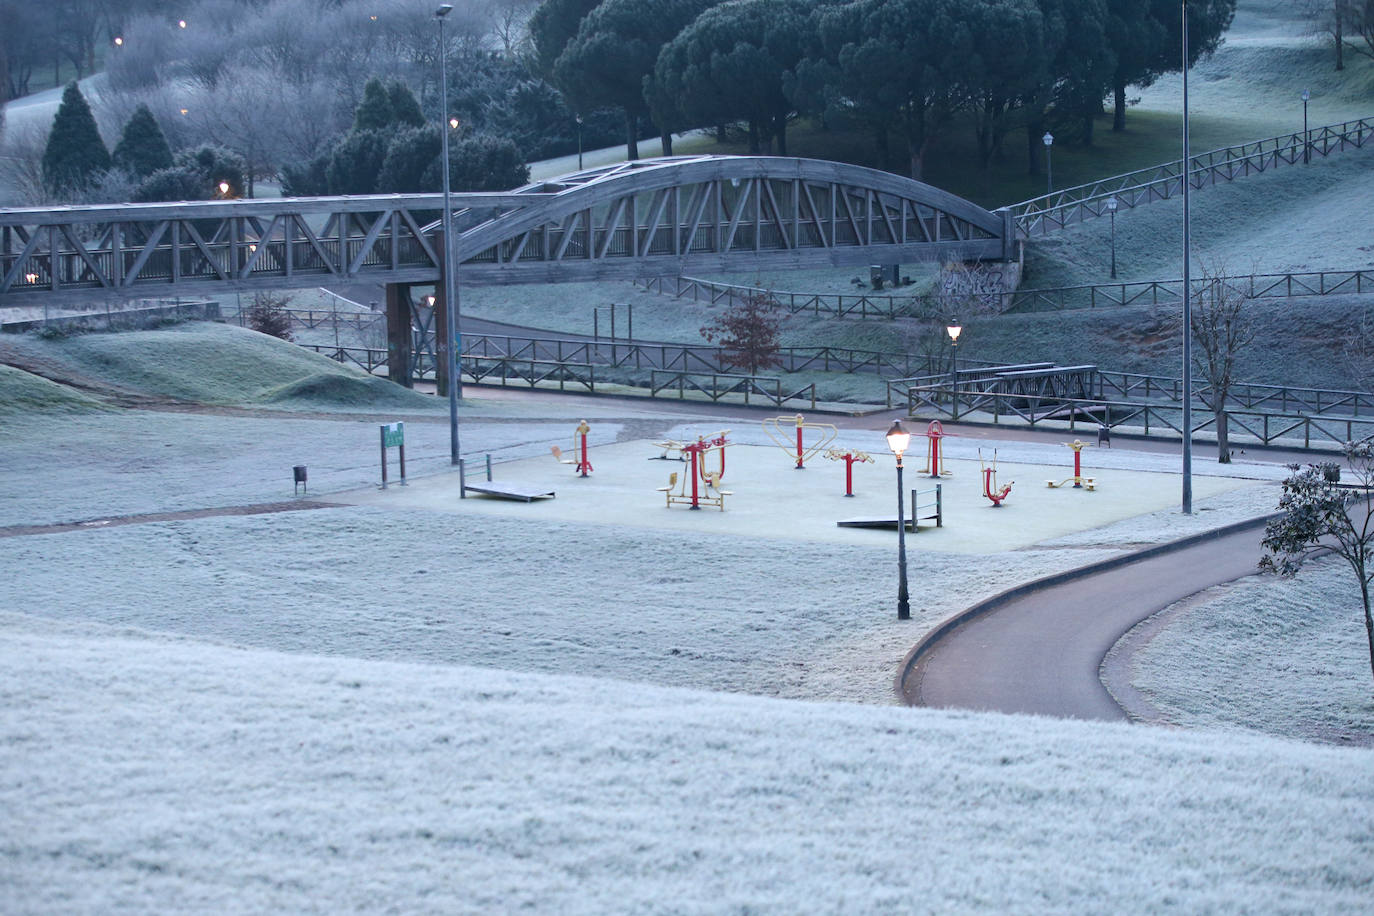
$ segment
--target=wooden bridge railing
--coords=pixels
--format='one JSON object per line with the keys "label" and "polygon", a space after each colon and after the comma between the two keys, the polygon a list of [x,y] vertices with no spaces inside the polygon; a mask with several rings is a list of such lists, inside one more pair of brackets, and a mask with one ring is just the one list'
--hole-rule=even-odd
{"label": "wooden bridge railing", "polygon": [[[1011,206],[1017,237],[1028,238],[1061,230],[1071,224],[1107,214],[1106,199],[1114,196],[1121,207],[1132,208],[1158,200],[1174,198],[1182,193],[1183,160],[1170,162],[1059,191]],[[1374,137],[1374,116],[1331,125],[1205,152],[1190,157],[1187,171],[1191,188],[1198,189],[1286,165],[1295,165],[1307,158],[1363,147]]]}

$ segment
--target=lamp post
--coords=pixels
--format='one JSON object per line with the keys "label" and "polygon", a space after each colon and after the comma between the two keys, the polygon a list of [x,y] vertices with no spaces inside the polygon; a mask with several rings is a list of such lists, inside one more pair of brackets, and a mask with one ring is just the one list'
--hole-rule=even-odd
{"label": "lamp post", "polygon": [[1310,99],[1310,90],[1304,89],[1302,93],[1304,129],[1303,133],[1304,139],[1304,164],[1310,164],[1310,138],[1308,124],[1308,103]]}
{"label": "lamp post", "polygon": [[952,344],[951,357],[951,415],[954,420],[958,420],[957,383],[957,340],[963,328],[953,320],[946,328]]}
{"label": "lamp post", "polygon": [[1106,205],[1110,215],[1110,221],[1111,229],[1110,233],[1111,239],[1111,262],[1110,275],[1111,279],[1117,279],[1117,274],[1115,244],[1115,217],[1118,207],[1118,200],[1114,195],[1110,195],[1106,201]]}
{"label": "lamp post", "polygon": [[1187,0],[1182,0],[1181,34],[1182,38],[1183,166],[1182,172],[1183,222],[1183,312],[1182,333],[1183,337],[1182,378],[1182,514],[1192,515],[1191,447],[1192,429],[1192,361],[1190,250],[1190,195],[1191,175],[1188,91],[1189,54]]}
{"label": "lamp post", "polygon": [[460,449],[458,425],[458,402],[461,384],[458,368],[458,351],[461,345],[458,329],[458,294],[455,274],[449,152],[449,130],[444,122],[448,121],[446,64],[447,52],[444,37],[444,19],[453,9],[452,4],[440,4],[435,13],[439,30],[441,77],[441,91],[442,181],[443,207],[442,220],[444,240],[443,277],[445,296],[446,369],[450,422],[450,456],[452,466],[459,463]]}
{"label": "lamp post", "polygon": [[1045,147],[1047,159],[1047,194],[1052,193],[1052,188],[1053,184],[1052,177],[1052,146],[1054,139],[1053,135],[1048,131],[1041,137]]}
{"label": "lamp post", "polygon": [[899,541],[899,578],[898,601],[898,620],[908,620],[910,616],[910,608],[907,579],[907,570],[905,544],[903,469],[902,457],[910,441],[910,435],[904,428],[899,420],[895,420],[886,434],[888,445],[896,457],[898,509],[897,522]]}
{"label": "lamp post", "polygon": [[575,118],[577,130],[578,144],[578,169],[580,172],[583,168],[583,143],[582,132],[583,118],[579,113]]}

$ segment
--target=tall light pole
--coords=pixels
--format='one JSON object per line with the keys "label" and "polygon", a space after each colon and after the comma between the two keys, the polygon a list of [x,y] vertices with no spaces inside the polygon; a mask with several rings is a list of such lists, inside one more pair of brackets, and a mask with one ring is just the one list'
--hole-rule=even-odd
{"label": "tall light pole", "polygon": [[962,329],[955,318],[946,328],[952,344],[951,355],[951,416],[953,420],[958,420],[957,383],[957,341]]}
{"label": "tall light pole", "polygon": [[1052,146],[1054,139],[1052,134],[1048,131],[1041,137],[1045,147],[1047,159],[1047,194],[1052,193],[1052,188],[1053,184],[1052,177]]}
{"label": "tall light pole", "polygon": [[1111,279],[1116,279],[1117,275],[1115,241],[1115,215],[1118,208],[1118,200],[1114,195],[1110,195],[1106,201],[1106,205],[1110,215],[1111,233],[1111,262],[1110,275]]}
{"label": "tall light pole", "polygon": [[579,114],[575,116],[577,129],[578,145],[578,169],[580,172],[583,168],[583,142],[582,131],[583,117]]}
{"label": "tall light pole", "polygon": [[899,578],[898,601],[898,620],[908,620],[910,616],[910,607],[908,590],[905,539],[903,474],[902,458],[910,440],[910,435],[904,428],[899,420],[895,420],[886,434],[886,438],[890,448],[896,456],[898,510],[897,523],[899,539]]}
{"label": "tall light pole", "polygon": [[1308,123],[1308,103],[1310,99],[1310,91],[1305,88],[1300,96],[1303,102],[1304,138],[1304,164],[1310,164],[1310,137]]}
{"label": "tall light pole", "polygon": [[449,157],[449,114],[447,105],[446,46],[444,35],[444,19],[454,8],[448,3],[439,6],[435,13],[439,30],[441,77],[441,138],[443,211],[442,218],[444,241],[443,276],[445,295],[446,371],[450,421],[450,442],[451,464],[458,465],[460,456],[458,417],[458,404],[461,386],[458,367],[458,351],[462,344],[458,329],[458,314],[459,308],[455,269]]}
{"label": "tall light pole", "polygon": [[1192,453],[1192,388],[1191,377],[1192,367],[1190,245],[1190,148],[1188,90],[1189,53],[1188,40],[1188,15],[1187,0],[1182,0],[1182,89],[1183,111],[1183,167],[1182,171],[1183,221],[1183,290],[1182,427],[1182,514],[1192,515],[1192,484],[1191,475]]}

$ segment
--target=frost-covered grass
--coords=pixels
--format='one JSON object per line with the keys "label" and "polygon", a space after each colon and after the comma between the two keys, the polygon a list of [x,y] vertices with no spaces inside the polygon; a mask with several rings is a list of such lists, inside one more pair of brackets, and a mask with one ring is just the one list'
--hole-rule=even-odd
{"label": "frost-covered grass", "polygon": [[20,417],[33,412],[96,411],[105,409],[102,403],[67,386],[54,383],[6,365],[0,364],[0,391],[4,391],[4,396],[0,401],[0,415]]}
{"label": "frost-covered grass", "polygon": [[7,911],[531,912],[1252,912],[1258,899],[1269,912],[1355,911],[1369,899],[1369,753],[1278,741],[1022,718],[776,701],[588,679],[239,649],[6,615],[3,628],[0,782],[9,826],[0,859],[0,884]]}
{"label": "frost-covered grass", "polygon": [[1357,580],[1344,560],[1332,557],[1313,562],[1296,580],[1276,588],[1272,577],[1254,577],[1214,588],[1166,612],[1171,622],[1134,655],[1131,682],[1158,711],[1164,721],[1190,728],[1242,729],[1324,742],[1374,745],[1374,687]]}
{"label": "frost-covered grass", "polygon": [[[889,912],[919,904],[935,910],[1247,910],[1258,893],[1276,911],[1353,908],[1370,889],[1369,754],[1277,740],[890,708],[895,666],[922,631],[982,596],[1146,542],[1252,513],[1269,488],[1249,486],[1203,499],[1191,520],[1164,512],[981,557],[922,548],[934,534],[910,538],[914,620],[895,621],[890,539],[808,540],[792,536],[785,504],[771,534],[699,531],[613,523],[611,512],[548,521],[517,505],[504,514],[381,506],[100,526],[59,534],[0,538],[0,561],[17,574],[0,579],[0,806],[14,827],[0,847],[0,888],[6,910],[339,910],[604,912],[717,910]],[[34,414],[6,423],[4,523],[29,524],[286,499],[291,464],[309,463],[314,497],[375,483],[376,419],[107,412]],[[514,403],[473,390],[464,406],[466,450],[525,460],[566,439],[574,422],[552,397]],[[737,419],[672,417],[670,404],[592,404],[597,446],[695,425],[740,426],[740,441],[763,438]],[[415,495],[447,466],[447,428],[418,414],[405,417]],[[1170,458],[1111,449],[1090,458],[1104,476],[1161,468]],[[1065,466],[1063,446],[999,444],[1005,464]],[[989,442],[953,441],[949,456],[961,461]],[[111,381],[131,382],[145,373],[111,368]],[[1263,479],[1274,469],[1241,465],[1233,469]]]}

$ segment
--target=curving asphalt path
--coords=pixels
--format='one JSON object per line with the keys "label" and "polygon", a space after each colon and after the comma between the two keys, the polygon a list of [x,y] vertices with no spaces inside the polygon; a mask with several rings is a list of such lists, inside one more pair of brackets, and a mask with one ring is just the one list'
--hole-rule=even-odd
{"label": "curving asphalt path", "polygon": [[1241,526],[1158,547],[1022,586],[975,606],[925,638],[908,656],[897,684],[908,704],[930,707],[957,708],[1097,720],[1124,720],[1128,717],[1102,684],[1098,671],[1109,650],[1135,624],[1175,602],[1207,588],[1256,572],[1264,519],[1256,519]]}

